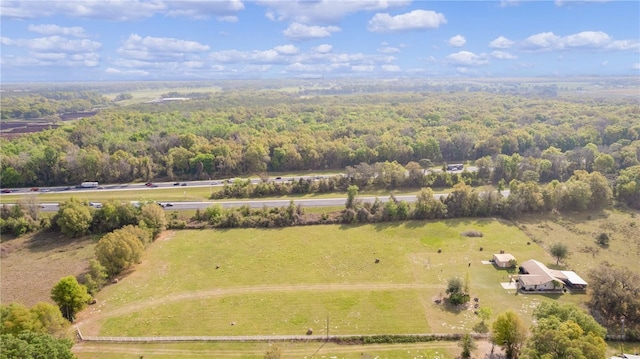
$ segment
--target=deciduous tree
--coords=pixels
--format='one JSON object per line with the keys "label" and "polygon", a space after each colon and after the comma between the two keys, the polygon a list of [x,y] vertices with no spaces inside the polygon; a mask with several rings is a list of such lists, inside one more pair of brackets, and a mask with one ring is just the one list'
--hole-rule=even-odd
{"label": "deciduous tree", "polygon": [[26,331],[16,335],[8,334],[3,334],[0,338],[1,347],[0,358],[4,359],[15,358],[36,358],[59,359],[73,359],[75,357],[71,350],[73,343],[70,339],[63,338],[59,339],[55,338],[50,335]]}
{"label": "deciduous tree", "polygon": [[562,260],[566,258],[569,254],[569,250],[567,246],[565,244],[561,243],[555,243],[551,245],[550,249],[549,249],[551,254],[557,259],[556,265],[558,265],[560,260]]}
{"label": "deciduous tree", "polygon": [[63,233],[72,237],[77,237],[88,233],[92,220],[92,216],[89,207],[74,197],[73,197],[61,204],[58,213],[57,223]]}
{"label": "deciduous tree", "polygon": [[87,292],[86,286],[79,284],[75,277],[71,276],[62,278],[52,289],[51,294],[51,299],[58,305],[63,316],[69,321],[73,322],[76,313],[86,306],[91,297]]}
{"label": "deciduous tree", "polygon": [[496,319],[492,326],[492,334],[491,339],[494,344],[502,347],[503,348],[508,359],[516,359],[520,356],[521,349],[526,339],[527,333],[526,327],[519,316],[514,311],[507,311],[500,314]]}
{"label": "deciduous tree", "polygon": [[95,250],[97,259],[106,269],[107,273],[111,276],[117,275],[123,270],[136,263],[140,262],[144,247],[140,240],[131,232],[121,229],[110,233],[102,237],[96,246]]}

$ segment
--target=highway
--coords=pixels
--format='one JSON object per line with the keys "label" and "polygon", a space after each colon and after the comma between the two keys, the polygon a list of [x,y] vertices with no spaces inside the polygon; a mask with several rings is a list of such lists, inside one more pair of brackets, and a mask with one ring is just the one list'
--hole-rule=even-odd
{"label": "highway", "polygon": [[[11,193],[2,193],[2,196],[12,196],[23,195],[27,193],[67,193],[71,196],[75,193],[85,193],[111,191],[149,191],[162,188],[191,187],[216,187],[223,186],[225,182],[230,183],[242,179],[236,178],[232,179],[170,182],[155,182],[147,184],[142,183],[132,184],[112,184],[102,185],[96,188],[57,187],[23,188],[11,189]],[[215,204],[219,204],[224,208],[238,207],[246,205],[253,208],[289,206],[290,199],[253,199],[251,200],[223,200],[194,202],[180,201],[170,202],[159,200],[158,202],[167,210],[187,210],[204,209]],[[293,200],[296,205],[300,204],[304,207],[320,207],[343,206],[346,200],[346,196],[341,197],[312,199],[314,198],[297,199]],[[300,178],[317,180],[330,176],[310,175],[308,176],[282,177],[269,178],[269,181],[278,182],[298,181]],[[40,204],[42,212],[53,212],[58,210],[59,204],[52,202],[45,202]],[[416,202],[416,195],[395,195],[396,199],[412,203]],[[376,197],[357,197],[357,200],[364,202],[374,202]],[[261,182],[261,178],[250,178],[252,184],[257,184]],[[378,200],[385,202],[389,200],[389,196],[380,196]],[[93,207],[99,208],[102,203],[90,202]],[[436,199],[447,194],[435,194]],[[508,190],[502,193],[508,197]],[[478,170],[469,166],[469,170]]]}

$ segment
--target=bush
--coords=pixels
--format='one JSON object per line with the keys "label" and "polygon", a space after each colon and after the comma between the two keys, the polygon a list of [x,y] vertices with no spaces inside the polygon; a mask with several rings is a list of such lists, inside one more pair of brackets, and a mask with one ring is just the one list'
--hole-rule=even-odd
{"label": "bush", "polygon": [[604,233],[600,233],[596,238],[597,243],[602,247],[608,247],[610,239],[608,234],[603,232]]}
{"label": "bush", "polygon": [[483,237],[483,233],[479,231],[471,230],[470,231],[466,231],[462,233],[463,236],[470,237]]}

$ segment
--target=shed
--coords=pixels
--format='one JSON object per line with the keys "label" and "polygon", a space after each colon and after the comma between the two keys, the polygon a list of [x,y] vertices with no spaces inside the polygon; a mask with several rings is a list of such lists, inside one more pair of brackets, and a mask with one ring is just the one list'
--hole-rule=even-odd
{"label": "shed", "polygon": [[513,266],[511,261],[516,261],[516,259],[512,254],[504,253],[502,254],[494,254],[493,256],[493,260],[496,266],[500,268],[509,268]]}

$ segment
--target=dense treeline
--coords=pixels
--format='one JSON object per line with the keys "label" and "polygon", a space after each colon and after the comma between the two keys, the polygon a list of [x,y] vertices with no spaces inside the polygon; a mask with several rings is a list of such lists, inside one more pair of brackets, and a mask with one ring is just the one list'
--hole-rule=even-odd
{"label": "dense treeline", "polygon": [[301,97],[297,95],[272,91],[229,91],[212,94],[209,99],[159,104],[146,104],[105,111],[95,118],[81,120],[74,125],[1,142],[2,166],[0,170],[3,186],[28,186],[78,183],[87,180],[106,182],[125,182],[158,179],[207,179],[259,173],[266,171],[288,171],[341,169],[362,164],[396,162],[406,168],[411,161],[420,164],[478,160],[480,178],[494,182],[500,177],[506,181],[533,176],[544,182],[567,179],[576,170],[599,171],[615,178],[619,171],[640,164],[640,106],[632,101],[616,100],[607,101],[544,99],[482,93],[415,93]]}
{"label": "dense treeline", "polygon": [[24,93],[20,95],[2,96],[0,110],[0,116],[2,120],[11,119],[33,119],[63,114],[64,113],[88,111],[108,104],[110,102],[105,97],[94,92],[44,92],[36,94]]}

